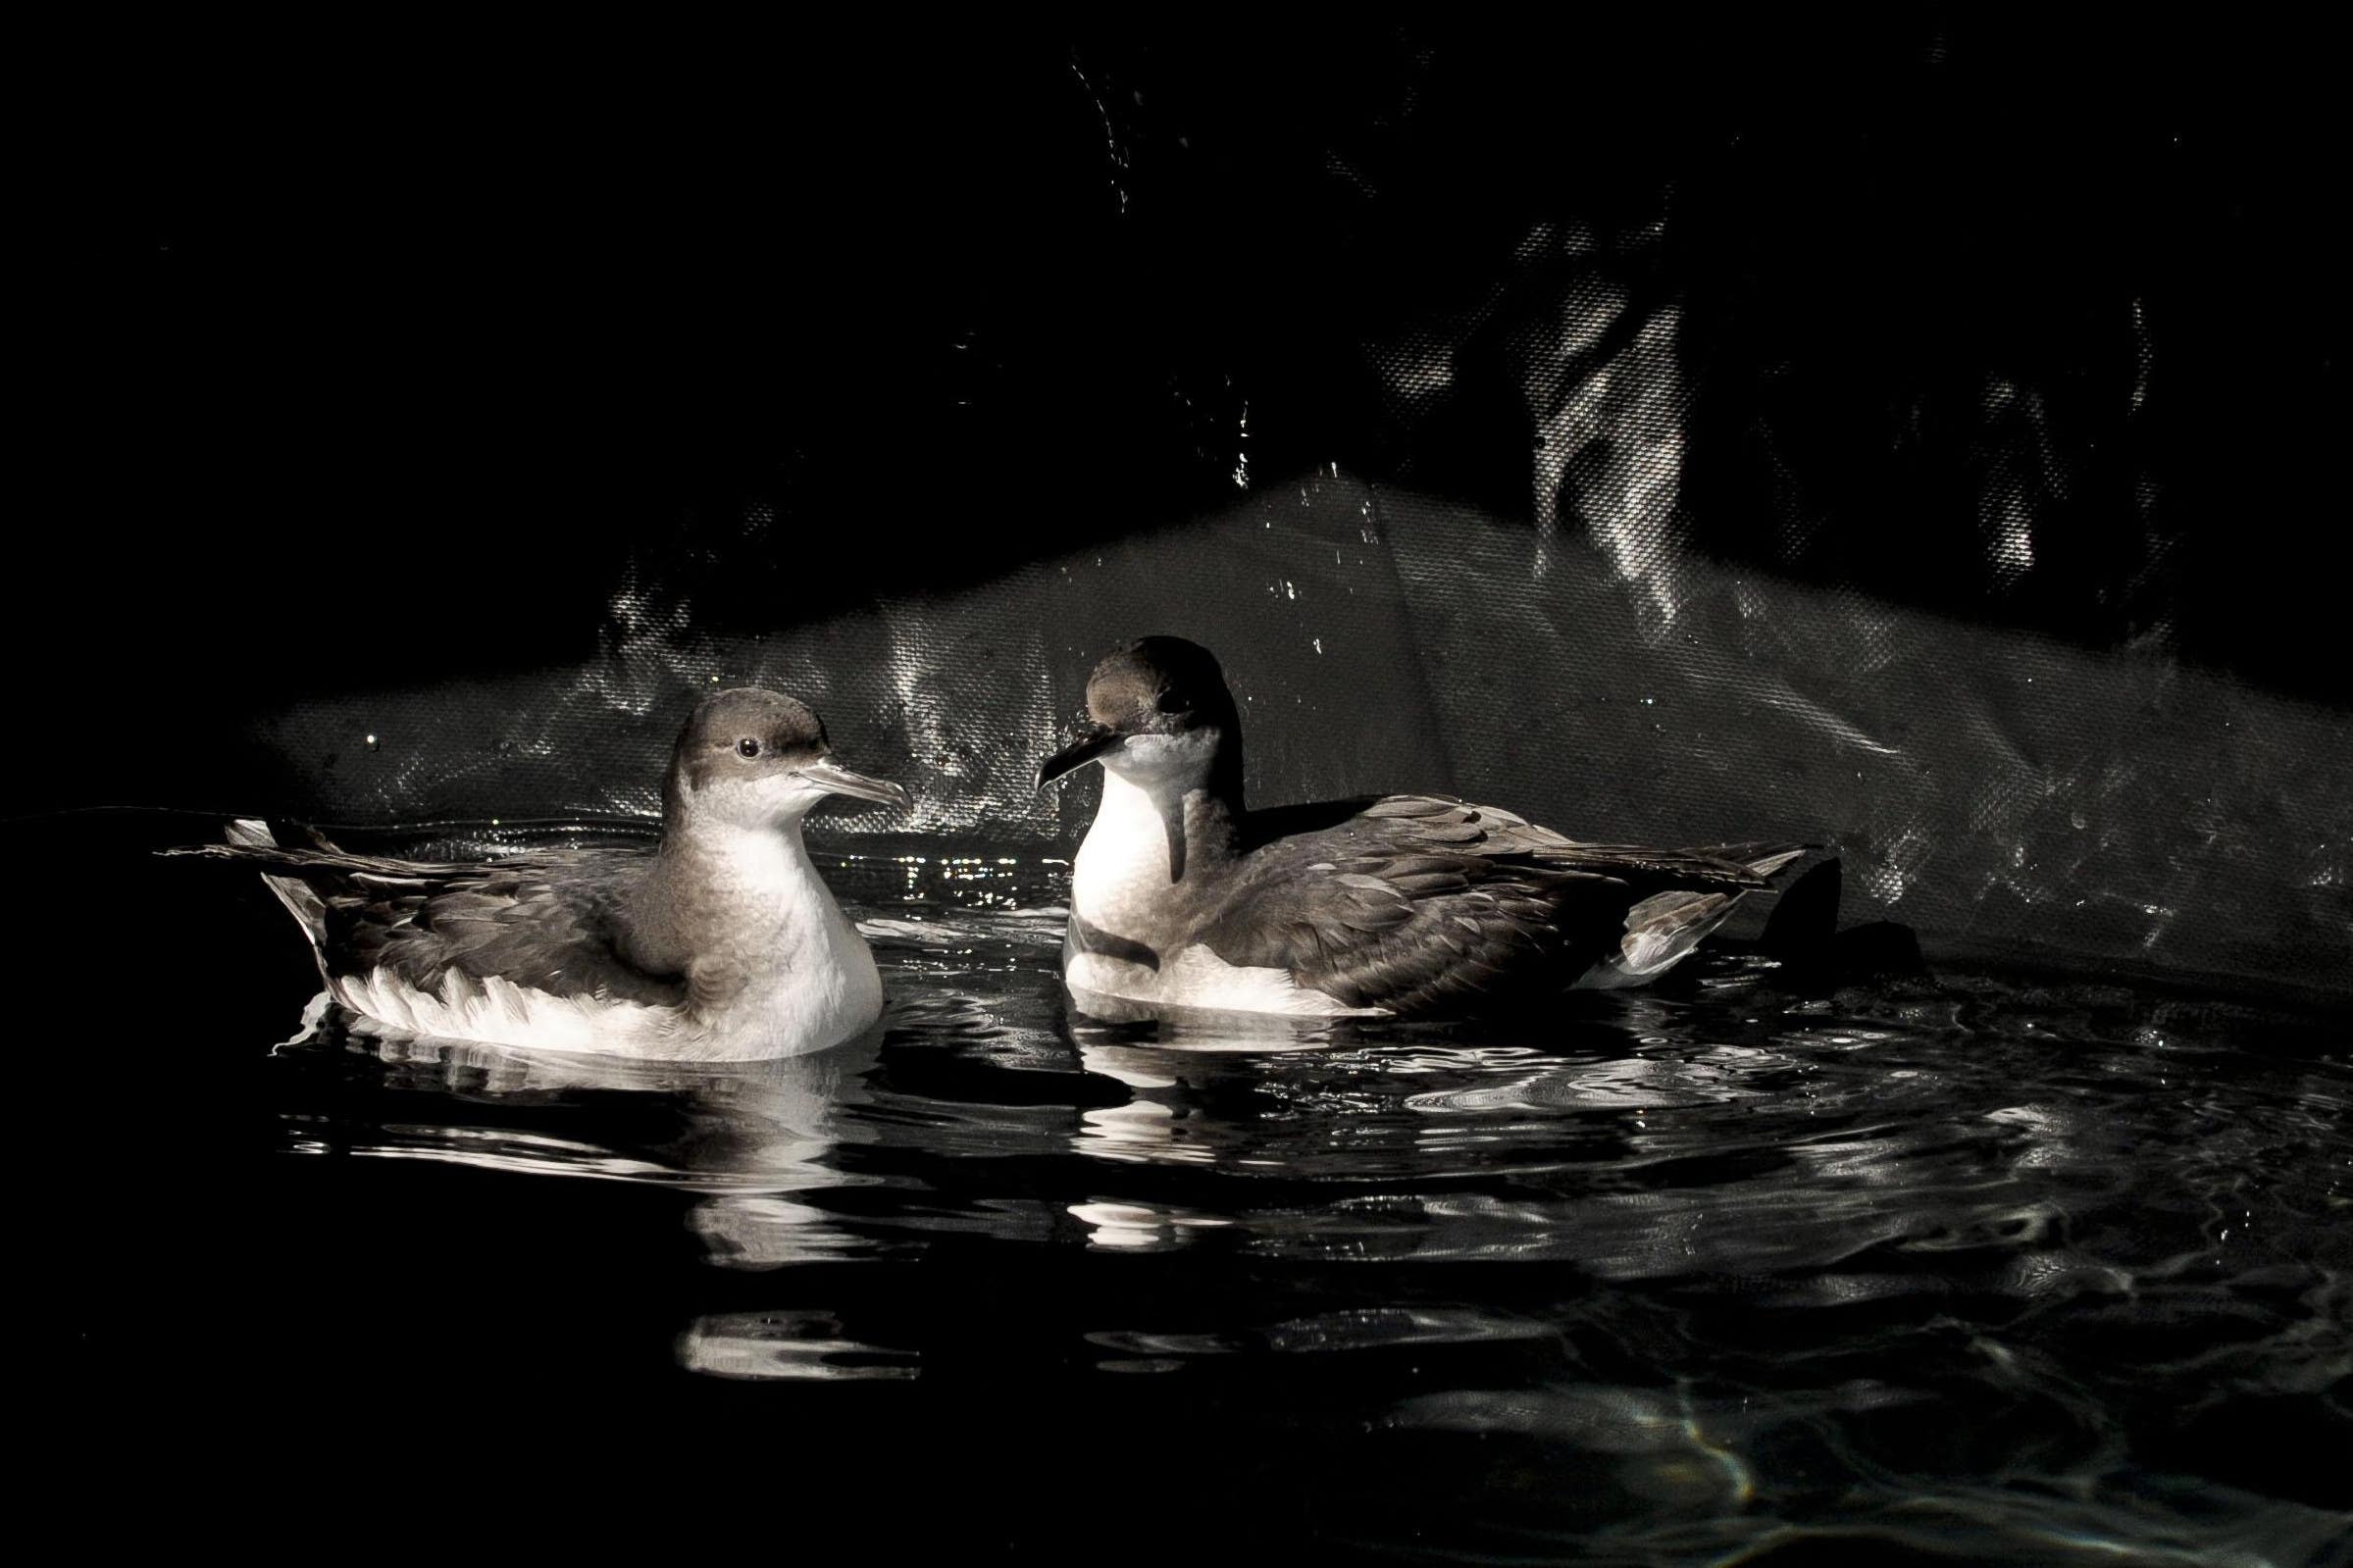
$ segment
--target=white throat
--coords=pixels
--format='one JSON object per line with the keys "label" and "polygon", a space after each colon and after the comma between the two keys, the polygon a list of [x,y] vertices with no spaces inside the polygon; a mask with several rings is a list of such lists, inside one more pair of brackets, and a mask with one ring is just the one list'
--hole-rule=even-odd
{"label": "white throat", "polygon": [[1173,780],[1136,777],[1105,768],[1101,800],[1073,866],[1072,910],[1104,931],[1124,934],[1143,921],[1173,887],[1168,821],[1182,821],[1183,797]]}

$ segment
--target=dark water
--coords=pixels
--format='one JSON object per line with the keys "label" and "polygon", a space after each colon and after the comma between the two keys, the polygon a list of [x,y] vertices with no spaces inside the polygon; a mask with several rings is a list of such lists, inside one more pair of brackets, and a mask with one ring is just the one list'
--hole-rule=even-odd
{"label": "dark water", "polygon": [[[2343,1011],[1980,968],[1810,993],[1741,952],[1717,953],[1666,990],[1593,998],[1533,1034],[1374,1026],[1294,1036],[1163,1035],[1071,1020],[1057,990],[1053,864],[864,861],[839,870],[880,951],[893,1003],[878,1037],[818,1057],[736,1070],[685,1070],[322,1038],[279,1049],[313,987],[292,927],[247,879],[137,855],[186,826],[122,829],[102,878],[58,876],[57,930],[85,932],[139,898],[179,911],[128,971],[60,941],[40,1112],[58,1237],[42,1294],[63,1321],[73,1459],[112,1465],[148,1453],[194,1507],[325,1508],[344,1534],[425,1531],[459,1503],[591,1528],[626,1518],[691,1542],[748,1525],[781,1555],[839,1541],[995,1558],[1732,1562],[2301,1563],[2344,1560],[2353,1485],[2353,1047]],[[122,1022],[73,1032],[74,997]]]}

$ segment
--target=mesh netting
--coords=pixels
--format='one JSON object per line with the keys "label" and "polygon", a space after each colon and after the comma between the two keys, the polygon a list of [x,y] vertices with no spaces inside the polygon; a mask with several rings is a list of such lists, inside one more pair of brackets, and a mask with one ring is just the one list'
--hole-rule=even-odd
{"label": "mesh netting", "polygon": [[167,682],[132,770],[110,744],[76,745],[11,783],[21,804],[124,802],[368,822],[646,816],[680,717],[714,683],[777,684],[821,708],[844,756],[915,788],[913,816],[830,814],[819,831],[1067,852],[1089,796],[1039,797],[1029,780],[1100,650],[1147,631],[1187,634],[1218,650],[1243,700],[1256,800],[1424,786],[1496,801],[1582,837],[1814,837],[1845,857],[1850,918],[1897,917],[1927,934],[2266,974],[2341,976],[2353,937],[2353,734],[2331,577],[2300,531],[2323,519],[2340,330],[2315,196],[2334,159],[2299,51],[2174,31],[1928,18],[1859,32],[1633,19],[1536,33],[1449,24],[1296,38],[826,35],[774,59],[587,103],[503,77],[432,113],[374,118],[365,81],[300,135],[155,64],[122,128],[121,245],[72,278],[85,311],[56,362],[95,526],[53,529],[37,565],[137,632],[34,692],[30,723],[76,733],[91,675]]}

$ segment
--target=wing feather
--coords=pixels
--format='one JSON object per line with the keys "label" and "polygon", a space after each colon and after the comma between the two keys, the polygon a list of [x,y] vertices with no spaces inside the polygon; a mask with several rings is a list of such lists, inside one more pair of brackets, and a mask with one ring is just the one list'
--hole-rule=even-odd
{"label": "wing feather", "polygon": [[248,838],[169,852],[250,863],[281,888],[304,891],[303,907],[315,907],[321,958],[332,974],[356,976],[378,971],[435,995],[493,978],[561,997],[592,996],[656,1005],[681,1005],[687,997],[684,976],[655,973],[631,962],[624,954],[618,910],[644,857],[627,850],[581,850],[526,854],[484,863],[417,862],[351,853],[321,839],[311,849],[257,843]]}
{"label": "wing feather", "polygon": [[1246,829],[1240,874],[1202,923],[1201,937],[1226,963],[1288,968],[1298,984],[1325,991],[1351,1006],[1378,1006],[1404,1014],[1554,995],[1592,965],[1617,958],[1630,932],[1629,912],[1641,907],[1640,944],[1646,952],[1689,945],[1744,891],[1759,887],[1798,851],[1794,846],[1752,844],[1694,850],[1581,843],[1503,810],[1424,795],[1396,795],[1356,804],[1353,814],[1310,819],[1305,807],[1266,814],[1254,833]]}

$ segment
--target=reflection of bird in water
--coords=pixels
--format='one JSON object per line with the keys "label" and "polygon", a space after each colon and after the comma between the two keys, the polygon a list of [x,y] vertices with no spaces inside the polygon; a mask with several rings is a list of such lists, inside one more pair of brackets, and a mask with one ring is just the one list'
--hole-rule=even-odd
{"label": "reflection of bird in water", "polygon": [[[881,1038],[871,1032],[837,1049],[761,1062],[711,1064],[645,1061],[384,1035],[355,1028],[319,998],[310,1010],[311,1028],[278,1053],[293,1065],[311,1064],[289,1081],[298,1095],[284,1112],[296,1150],[464,1166],[513,1175],[584,1178],[675,1189],[702,1195],[688,1217],[719,1264],[764,1268],[804,1256],[830,1257],[874,1249],[807,1197],[859,1180],[844,1172],[837,1156],[851,1110],[871,1097],[865,1076],[877,1060]],[[359,1066],[362,1057],[382,1063],[381,1072]]]}
{"label": "reflection of bird in water", "polygon": [[1579,843],[1501,810],[1423,795],[1391,795],[1253,812],[1245,808],[1239,713],[1214,657],[1191,641],[1149,636],[1103,658],[1089,680],[1085,733],[1039,770],[1042,784],[1098,761],[1106,774],[1100,805],[1075,861],[1063,972],[1081,1007],[1114,1019],[1182,1008],[1308,1016],[1432,1016],[1539,1006],[1567,988],[1638,986],[1675,965],[1750,892],[1805,852],[1801,845],[1757,843],[1684,849]]}
{"label": "reflection of bird in water", "polygon": [[[470,1042],[378,1037],[363,1042],[384,1065],[384,1088],[435,1090],[452,1114],[439,1125],[419,1123],[411,1111],[374,1131],[383,1142],[361,1142],[354,1153],[422,1158],[498,1169],[638,1181],[716,1194],[765,1195],[838,1185],[844,1179],[826,1164],[840,1139],[844,1112],[869,1097],[863,1076],[878,1058],[879,1038],[871,1033],[838,1049],[762,1062],[719,1064],[664,1063],[521,1050]],[[339,1037],[331,1023],[313,1037],[313,1045],[332,1045]]]}
{"label": "reflection of bird in water", "polygon": [[[719,1268],[756,1271],[896,1252],[914,1243],[875,1234],[824,1203],[824,1192],[877,1179],[844,1170],[839,1156],[858,1107],[873,1098],[867,1079],[882,1046],[874,1031],[836,1049],[763,1062],[696,1064],[520,1050],[469,1042],[352,1035],[337,1018],[319,1017],[305,1039],[281,1051],[289,1061],[332,1062],[337,1047],[382,1061],[383,1073],[364,1076],[382,1101],[334,1138],[350,1156],[433,1161],[529,1177],[577,1177],[670,1188],[697,1194],[685,1220]],[[697,1317],[678,1339],[676,1352],[688,1369],[724,1376],[821,1380],[914,1376],[914,1354],[862,1342],[834,1312],[800,1301],[789,1310],[712,1313]],[[313,1100],[296,1112],[297,1145],[326,1151],[321,1136],[336,1120]],[[418,1099],[430,1098],[435,1113],[420,1117]]]}
{"label": "reflection of bird in water", "polygon": [[820,719],[800,702],[749,687],[720,693],[699,704],[679,736],[665,783],[662,841],[654,851],[604,848],[532,853],[480,864],[424,863],[347,853],[320,838],[312,848],[281,847],[261,823],[235,824],[229,843],[176,851],[253,864],[305,930],[332,999],[376,1025],[406,1035],[626,1057],[724,1061],[784,1057],[836,1045],[872,1026],[883,998],[874,958],[816,872],[801,841],[801,818],[829,792],[904,805],[904,790],[836,765]]}
{"label": "reflection of bird in water", "polygon": [[[1133,1092],[1127,1102],[1083,1110],[1073,1147],[1076,1152],[1120,1164],[1214,1165],[1222,1152],[1220,1141],[1189,1138],[1178,1123],[1195,1115],[1194,1098],[1181,1075],[1206,1065],[1206,1058],[1193,1053],[1280,1049],[1271,1037],[1196,1036],[1187,1034],[1181,1051],[1078,1039],[1081,1063],[1089,1073],[1118,1083]],[[1229,1217],[1126,1195],[1103,1195],[1068,1205],[1067,1213],[1088,1227],[1090,1245],[1111,1250],[1159,1250],[1189,1244],[1200,1233],[1225,1229],[1236,1223]],[[1291,1048],[1313,1049],[1326,1040],[1300,1038]]]}

